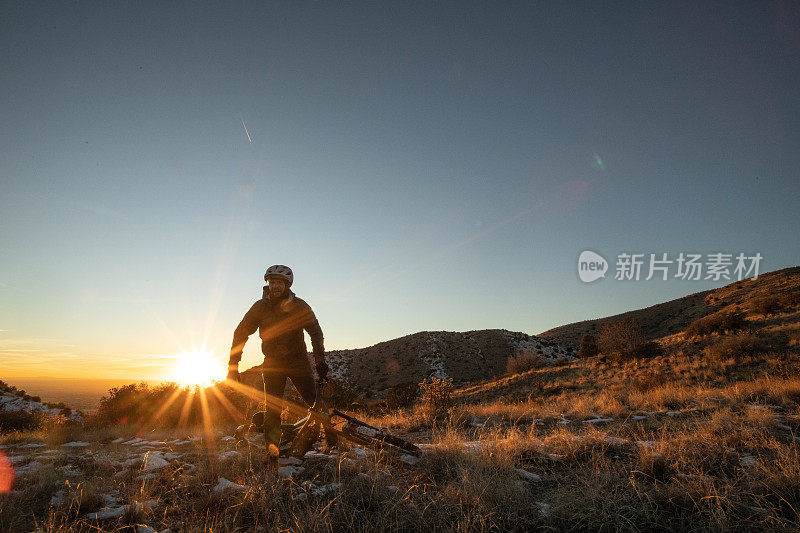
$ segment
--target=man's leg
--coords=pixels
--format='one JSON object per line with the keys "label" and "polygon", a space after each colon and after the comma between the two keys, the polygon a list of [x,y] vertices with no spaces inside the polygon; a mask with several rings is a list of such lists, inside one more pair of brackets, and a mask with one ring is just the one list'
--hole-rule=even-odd
{"label": "man's leg", "polygon": [[286,374],[282,372],[277,372],[273,369],[265,368],[262,374],[266,405],[266,411],[264,427],[265,444],[269,449],[271,444],[275,444],[275,450],[270,450],[274,455],[280,444],[281,434],[280,424],[281,420],[281,412],[283,404],[283,397],[286,381]]}
{"label": "man's leg", "polygon": [[305,357],[297,361],[293,367],[289,377],[305,403],[310,407],[315,402],[317,390],[313,375],[308,361]]}

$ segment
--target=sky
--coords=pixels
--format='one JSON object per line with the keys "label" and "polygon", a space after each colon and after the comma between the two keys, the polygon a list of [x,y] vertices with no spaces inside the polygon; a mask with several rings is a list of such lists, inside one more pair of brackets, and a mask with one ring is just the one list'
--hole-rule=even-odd
{"label": "sky", "polygon": [[[294,291],[312,306],[323,328],[327,349],[363,347],[419,331],[501,328],[535,334],[563,324],[639,308],[730,283],[712,279],[614,279],[617,254],[761,254],[760,272],[797,265],[800,228],[800,10],[797,3],[637,2],[368,2],[135,2],[3,2],[0,9],[0,375],[155,379],[167,376],[177,353],[200,349],[226,361],[234,328],[260,294],[268,265],[287,264],[295,271]],[[578,279],[578,255],[585,250],[597,252],[610,263],[606,277],[587,284]],[[250,338],[242,364],[245,369],[262,361],[257,339]]]}

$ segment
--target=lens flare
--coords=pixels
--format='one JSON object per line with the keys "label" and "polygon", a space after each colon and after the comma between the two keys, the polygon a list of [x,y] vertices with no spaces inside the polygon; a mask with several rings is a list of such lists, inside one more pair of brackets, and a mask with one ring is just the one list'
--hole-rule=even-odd
{"label": "lens flare", "polygon": [[13,483],[14,473],[11,463],[5,455],[0,451],[0,494],[8,493],[11,489]]}

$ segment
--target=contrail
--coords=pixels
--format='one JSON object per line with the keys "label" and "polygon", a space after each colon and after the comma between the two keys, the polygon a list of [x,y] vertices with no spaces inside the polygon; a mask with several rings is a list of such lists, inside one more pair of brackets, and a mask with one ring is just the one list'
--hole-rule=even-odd
{"label": "contrail", "polygon": [[250,136],[244,121],[245,120],[241,119],[242,124],[247,135],[249,141],[252,145],[252,140]]}

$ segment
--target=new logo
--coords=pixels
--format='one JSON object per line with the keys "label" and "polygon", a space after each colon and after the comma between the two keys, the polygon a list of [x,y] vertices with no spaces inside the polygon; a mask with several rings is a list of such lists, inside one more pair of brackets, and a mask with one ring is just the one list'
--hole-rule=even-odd
{"label": "new logo", "polygon": [[580,253],[578,260],[578,275],[582,282],[589,283],[605,277],[608,267],[608,262],[600,255],[590,250],[586,250]]}

